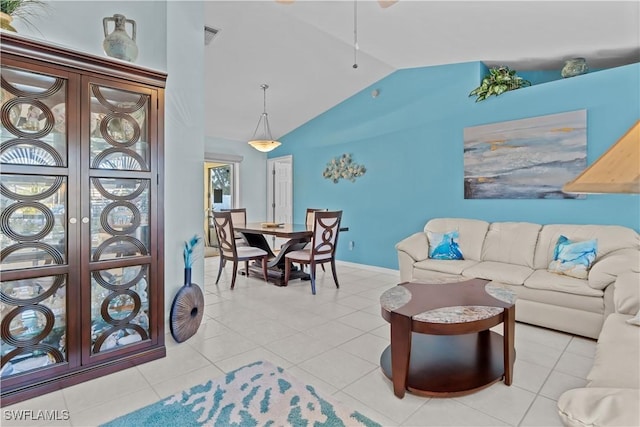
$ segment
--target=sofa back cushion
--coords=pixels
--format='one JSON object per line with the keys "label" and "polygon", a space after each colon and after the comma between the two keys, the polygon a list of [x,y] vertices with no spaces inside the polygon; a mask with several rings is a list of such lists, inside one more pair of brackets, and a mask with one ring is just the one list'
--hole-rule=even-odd
{"label": "sofa back cushion", "polygon": [[597,251],[595,263],[597,263],[600,258],[613,251],[625,248],[633,248],[637,249],[640,241],[638,234],[635,230],[626,227],[614,225],[583,225],[561,224],[552,224],[543,226],[540,232],[534,260],[534,269],[547,269],[550,263],[553,259],[554,251],[558,238],[562,235],[573,241],[584,241],[597,239]]}
{"label": "sofa back cushion", "polygon": [[436,218],[427,222],[424,228],[424,233],[446,233],[454,231],[458,231],[458,241],[460,250],[465,260],[473,260],[478,261],[480,260],[483,242],[489,226],[488,222],[474,219],[454,218]]}
{"label": "sofa back cushion", "polygon": [[482,261],[492,261],[525,266],[533,268],[534,262],[534,255],[539,232],[542,226],[538,224],[522,222],[493,222],[490,226],[485,239],[482,250]]}

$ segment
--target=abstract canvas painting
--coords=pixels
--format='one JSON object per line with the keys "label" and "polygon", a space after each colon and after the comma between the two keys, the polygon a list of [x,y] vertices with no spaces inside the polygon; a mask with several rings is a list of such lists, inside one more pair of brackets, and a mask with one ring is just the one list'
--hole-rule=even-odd
{"label": "abstract canvas painting", "polygon": [[568,112],[464,128],[464,199],[555,199],[584,198],[584,195],[562,193],[562,185],[575,178],[586,166],[586,109]]}

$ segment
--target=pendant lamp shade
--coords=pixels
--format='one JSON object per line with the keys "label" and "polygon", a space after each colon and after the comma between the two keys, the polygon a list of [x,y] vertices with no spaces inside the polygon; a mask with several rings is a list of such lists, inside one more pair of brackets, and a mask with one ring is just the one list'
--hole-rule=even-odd
{"label": "pendant lamp shade", "polygon": [[[264,108],[257,125],[252,138],[248,143],[250,145],[257,150],[263,152],[269,152],[281,145],[279,141],[273,139],[268,120],[268,115],[266,109],[266,90],[269,86],[266,84],[262,84],[261,87],[263,89],[264,99]],[[260,130],[262,133],[258,134]]]}

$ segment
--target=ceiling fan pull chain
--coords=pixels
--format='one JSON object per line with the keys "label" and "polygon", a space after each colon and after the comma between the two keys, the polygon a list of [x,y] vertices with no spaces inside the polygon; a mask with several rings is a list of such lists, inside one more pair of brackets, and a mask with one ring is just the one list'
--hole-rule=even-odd
{"label": "ceiling fan pull chain", "polygon": [[354,61],[353,68],[356,69],[358,68],[357,59],[357,52],[359,48],[358,44],[357,29],[357,0],[354,0]]}

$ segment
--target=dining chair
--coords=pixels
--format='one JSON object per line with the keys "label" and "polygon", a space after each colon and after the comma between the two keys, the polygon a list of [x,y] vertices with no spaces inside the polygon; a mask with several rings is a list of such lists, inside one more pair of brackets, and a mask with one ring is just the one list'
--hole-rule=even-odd
{"label": "dining chair", "polygon": [[[325,212],[329,210],[327,209],[307,208],[306,211],[306,217],[305,223],[308,228],[313,227],[315,215],[315,212],[323,211]],[[326,271],[324,265],[325,264],[321,264],[322,271]]]}
{"label": "dining chair", "polygon": [[245,261],[245,273],[248,277],[248,271],[249,261],[254,260],[261,260],[264,280],[268,282],[267,266],[268,256],[267,252],[259,248],[248,246],[238,246],[234,237],[233,217],[232,212],[226,211],[224,212],[213,212],[214,222],[218,238],[220,254],[220,264],[217,278],[215,283],[218,284],[222,270],[226,264],[227,260],[233,262],[233,268],[231,284],[231,289],[234,289],[238,266],[238,262]]}
{"label": "dining chair", "polygon": [[284,282],[286,287],[290,276],[291,266],[293,262],[310,266],[311,286],[312,294],[316,295],[315,282],[317,264],[331,263],[333,277],[336,287],[339,288],[335,264],[335,254],[340,226],[342,211],[315,211],[314,216],[313,233],[310,247],[285,254],[285,277]]}
{"label": "dining chair", "polygon": [[[247,221],[246,220],[246,208],[236,208],[234,209],[221,209],[222,212],[230,212],[234,224],[238,225],[240,224],[245,225]],[[242,234],[237,232],[235,232],[234,236],[237,244],[244,246],[248,246]]]}

